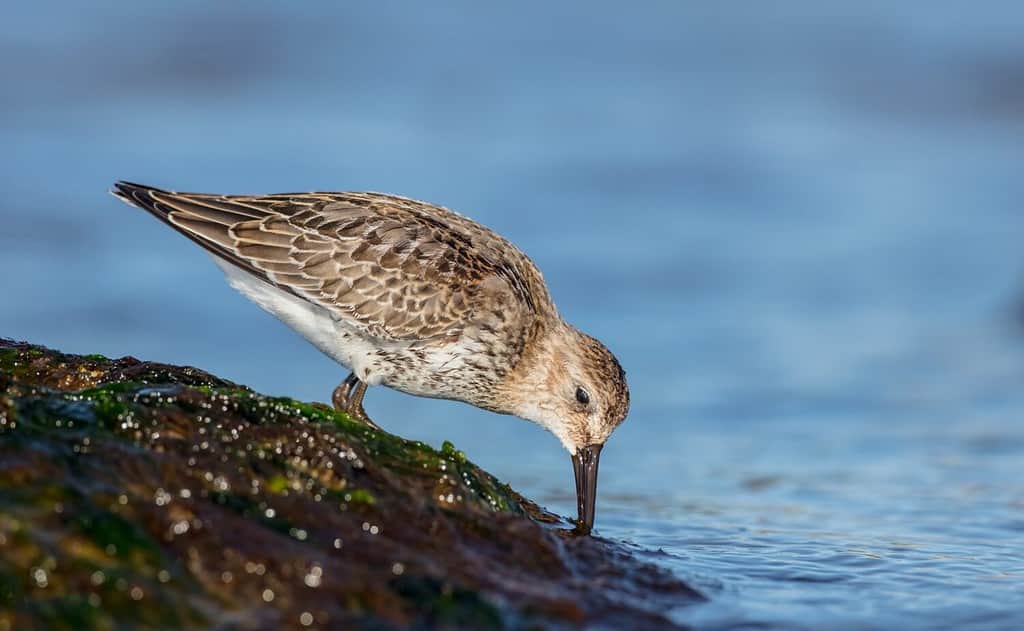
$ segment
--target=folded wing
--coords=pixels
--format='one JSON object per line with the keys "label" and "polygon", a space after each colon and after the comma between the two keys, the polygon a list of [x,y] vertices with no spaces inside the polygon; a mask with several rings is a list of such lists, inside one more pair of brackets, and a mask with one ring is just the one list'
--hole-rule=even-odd
{"label": "folded wing", "polygon": [[541,279],[532,262],[509,242],[471,220],[439,207],[399,197],[372,193],[312,193],[257,196],[227,196],[172,192],[119,181],[115,195],[145,209],[215,255],[288,292],[322,306],[376,337],[412,341],[458,336],[474,319],[475,311],[485,293],[490,304],[496,301],[511,310],[536,311],[551,303]]}

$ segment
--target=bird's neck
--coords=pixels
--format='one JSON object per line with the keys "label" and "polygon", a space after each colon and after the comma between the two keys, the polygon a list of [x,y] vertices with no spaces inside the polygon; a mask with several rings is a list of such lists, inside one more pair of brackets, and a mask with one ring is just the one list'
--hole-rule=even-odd
{"label": "bird's neck", "polygon": [[531,343],[526,344],[517,364],[505,378],[500,386],[504,392],[503,398],[510,403],[509,409],[501,411],[539,423],[537,416],[537,406],[542,405],[548,393],[554,391],[568,352],[566,340],[572,337],[571,327],[558,318],[540,322]]}

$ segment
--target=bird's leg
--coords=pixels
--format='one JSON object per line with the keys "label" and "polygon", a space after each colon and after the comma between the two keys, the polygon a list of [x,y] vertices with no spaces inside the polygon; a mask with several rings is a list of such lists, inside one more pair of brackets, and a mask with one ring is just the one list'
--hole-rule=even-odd
{"label": "bird's leg", "polygon": [[353,372],[334,390],[332,401],[336,410],[343,411],[351,418],[356,421],[376,429],[382,429],[372,421],[366,413],[362,404],[367,385],[359,380]]}
{"label": "bird's leg", "polygon": [[352,419],[378,430],[382,429],[369,418],[363,407],[363,400],[367,387],[365,383],[358,380],[349,398],[347,406],[345,411]]}
{"label": "bird's leg", "polygon": [[347,410],[347,405],[352,389],[359,381],[354,373],[350,373],[340,385],[333,391],[332,398],[332,402],[336,410],[344,412]]}

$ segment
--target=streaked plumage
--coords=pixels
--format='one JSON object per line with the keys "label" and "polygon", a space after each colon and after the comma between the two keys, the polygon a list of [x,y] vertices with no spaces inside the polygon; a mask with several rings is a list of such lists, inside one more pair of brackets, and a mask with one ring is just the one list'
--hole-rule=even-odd
{"label": "streaked plumage", "polygon": [[[354,372],[335,394],[336,404],[360,416],[365,385],[383,384],[415,395],[461,400],[492,411],[515,414],[540,423],[556,434],[573,455],[583,446],[601,444],[626,415],[629,399],[624,374],[616,359],[602,344],[561,321],[537,266],[510,242],[474,221],[439,206],[392,195],[348,192],[232,196],[172,192],[120,181],[114,195],[148,211],[207,250],[226,273],[231,285],[304,335],[321,350]],[[593,399],[587,406],[576,400],[580,387]]]}

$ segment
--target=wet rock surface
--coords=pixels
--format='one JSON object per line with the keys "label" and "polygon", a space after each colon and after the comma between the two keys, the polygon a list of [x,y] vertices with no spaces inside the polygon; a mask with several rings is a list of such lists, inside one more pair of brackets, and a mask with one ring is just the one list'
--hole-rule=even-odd
{"label": "wet rock surface", "polygon": [[448,443],[440,450],[361,426],[324,406],[264,396],[196,369],[125,359],[69,355],[0,338],[0,628],[426,628],[674,628],[664,612],[702,599],[700,595],[666,572],[634,558],[624,546],[596,538],[572,536],[566,521],[541,509],[468,461]]}

